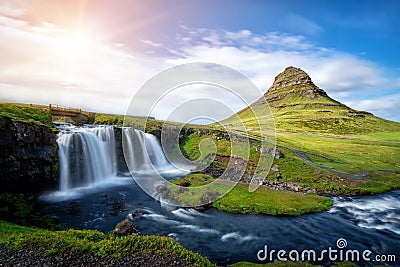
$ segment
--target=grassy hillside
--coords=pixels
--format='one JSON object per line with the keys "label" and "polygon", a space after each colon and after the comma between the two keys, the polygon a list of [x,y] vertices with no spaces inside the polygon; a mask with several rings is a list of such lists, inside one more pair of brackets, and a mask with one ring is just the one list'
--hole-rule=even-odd
{"label": "grassy hillside", "polygon": [[48,107],[36,105],[20,104],[4,103],[0,103],[0,117],[6,117],[10,118],[14,120],[44,125],[52,127],[52,123],[50,113]]}
{"label": "grassy hillside", "polygon": [[[274,84],[268,90],[263,99],[258,100],[248,108],[237,113],[252,136],[256,136],[260,134],[257,130],[257,123],[264,124],[270,123],[271,117],[255,117],[254,113],[258,114],[264,110],[270,109],[273,115],[276,127],[278,146],[286,149],[289,155],[293,155],[293,151],[301,151],[314,165],[304,162],[309,167],[323,171],[317,165],[352,174],[369,171],[369,173],[362,182],[342,177],[343,189],[350,185],[351,191],[362,193],[374,193],[392,189],[400,188],[400,161],[400,123],[390,121],[379,118],[367,112],[354,110],[329,97],[324,91],[316,86],[305,72],[296,68],[290,67],[276,77]],[[290,158],[290,162],[279,164],[284,168],[282,172],[286,178],[306,182],[306,172],[301,173],[299,157]],[[317,188],[319,183],[336,184],[335,180],[324,175],[313,183]],[[229,125],[234,119],[233,117],[222,122]],[[337,176],[338,172],[332,172],[331,175]]]}

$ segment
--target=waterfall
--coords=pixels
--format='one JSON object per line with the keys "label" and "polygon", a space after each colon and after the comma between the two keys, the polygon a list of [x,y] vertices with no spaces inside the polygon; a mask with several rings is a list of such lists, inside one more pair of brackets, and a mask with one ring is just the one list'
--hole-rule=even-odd
{"label": "waterfall", "polygon": [[60,190],[65,191],[76,187],[89,186],[98,183],[111,180],[115,175],[117,170],[116,153],[114,131],[112,126],[100,126],[95,128],[81,127],[77,127],[63,128],[59,134],[57,140],[59,147],[60,184]]}
{"label": "waterfall", "polygon": [[[63,125],[59,127],[60,131],[58,135],[57,141],[59,148],[60,184],[59,191],[67,191],[74,188],[91,186],[100,183],[113,181],[118,173],[117,148],[115,137],[114,126],[75,127]],[[168,162],[156,137],[133,128],[125,127],[121,129],[125,142],[124,149],[125,159],[132,173],[148,174],[154,171],[160,172],[175,170]]]}
{"label": "waterfall", "polygon": [[167,160],[158,141],[156,137],[150,134],[148,134],[136,129],[125,127],[122,132],[125,143],[124,147],[125,151],[125,159],[132,173],[139,173],[148,172],[153,170],[152,165],[156,170],[161,171],[167,168],[171,169],[171,166]]}
{"label": "waterfall", "polygon": [[161,146],[160,145],[158,139],[153,135],[146,133],[145,134],[146,142],[145,142],[148,153],[151,161],[158,170],[161,170],[166,168],[170,168],[170,164],[166,158]]}
{"label": "waterfall", "polygon": [[101,126],[93,128],[92,127],[92,132],[96,134],[96,136],[100,138],[102,141],[106,142],[108,154],[110,155],[111,168],[111,172],[116,175],[118,170],[117,169],[117,161],[116,144],[115,140],[114,127],[112,126]]}

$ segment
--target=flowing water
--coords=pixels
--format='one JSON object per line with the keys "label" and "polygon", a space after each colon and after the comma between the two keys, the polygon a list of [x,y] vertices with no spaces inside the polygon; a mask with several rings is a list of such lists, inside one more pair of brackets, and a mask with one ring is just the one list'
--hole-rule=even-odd
{"label": "flowing water", "polygon": [[[45,200],[52,200],[43,205],[42,213],[58,219],[66,226],[101,230],[107,232],[113,229],[116,223],[125,218],[130,218],[143,235],[163,235],[171,237],[187,248],[206,256],[215,263],[224,265],[240,261],[258,262],[257,252],[267,245],[269,249],[292,251],[292,249],[321,251],[330,247],[336,248],[336,241],[340,238],[346,239],[348,249],[369,250],[374,254],[395,254],[398,261],[389,265],[399,266],[400,236],[400,192],[396,191],[374,196],[347,198],[334,198],[334,206],[330,211],[305,215],[297,217],[285,217],[231,214],[212,209],[201,212],[193,209],[176,208],[162,205],[142,191],[130,176],[126,177],[118,176],[110,170],[103,170],[107,175],[103,174],[96,178],[88,176],[89,172],[81,167],[64,172],[73,181],[64,181],[68,192],[76,192],[67,198],[54,194],[49,194]],[[101,153],[105,151],[106,155],[91,155],[101,162],[107,162],[107,168],[114,168],[110,164],[113,152],[109,145],[112,141],[101,131],[111,131],[111,128],[106,127],[94,130],[93,128],[72,130],[68,133],[61,133],[58,140],[60,147],[60,164],[75,164],[71,155],[89,156],[84,153],[74,151],[85,147],[94,152]],[[155,168],[164,169],[168,168],[168,162],[163,155],[157,139],[145,133],[126,127],[122,132],[129,137],[131,150],[127,151],[127,160],[133,160],[137,169],[136,175],[151,179],[152,172],[145,173],[150,160]],[[83,173],[79,176],[86,186],[70,187],[81,184],[70,173],[79,169]],[[176,177],[178,172],[165,172],[164,176],[169,179]],[[361,265],[372,265],[378,262],[362,262]],[[148,155],[142,153],[145,146],[149,150]],[[94,145],[91,138],[95,138],[100,144]],[[80,159],[84,162],[90,165],[92,160]],[[330,260],[324,260],[322,264],[328,264]],[[104,179],[104,183],[96,182]]]}

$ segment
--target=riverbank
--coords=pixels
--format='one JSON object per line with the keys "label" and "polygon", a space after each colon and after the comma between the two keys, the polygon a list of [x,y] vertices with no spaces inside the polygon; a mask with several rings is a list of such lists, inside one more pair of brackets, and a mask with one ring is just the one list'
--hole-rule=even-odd
{"label": "riverbank", "polygon": [[[250,184],[241,182],[235,186],[225,195],[211,203],[206,207],[213,207],[219,210],[232,213],[251,214],[277,215],[282,216],[297,216],[308,213],[326,211],[332,207],[332,201],[329,197],[320,196],[314,193],[300,193],[284,190],[275,190],[263,185],[253,192],[249,192],[248,188]],[[163,198],[168,197],[184,206],[197,205],[190,202],[194,200],[192,194],[180,188],[175,190],[172,186],[166,185],[167,190],[159,189],[160,192],[163,192]],[[190,174],[185,177],[171,182],[174,184],[189,187],[198,187],[216,181],[213,177],[207,174]],[[221,179],[220,183],[216,183],[214,187],[216,191],[223,190],[220,192],[225,192],[223,187],[227,185]],[[209,194],[209,192],[204,192],[203,195]],[[204,196],[200,196],[199,199],[204,199]]]}
{"label": "riverbank", "polygon": [[170,238],[159,236],[141,236],[134,234],[123,236],[118,236],[111,234],[105,234],[99,231],[91,230],[77,230],[71,229],[67,230],[53,231],[38,228],[22,226],[0,220],[0,255],[4,255],[8,257],[0,257],[4,263],[16,263],[20,264],[31,263],[43,264],[48,263],[52,266],[59,262],[65,266],[71,264],[76,266],[81,264],[88,265],[101,265],[114,264],[122,266],[126,264],[136,264],[147,266],[214,266],[207,259],[184,248]]}

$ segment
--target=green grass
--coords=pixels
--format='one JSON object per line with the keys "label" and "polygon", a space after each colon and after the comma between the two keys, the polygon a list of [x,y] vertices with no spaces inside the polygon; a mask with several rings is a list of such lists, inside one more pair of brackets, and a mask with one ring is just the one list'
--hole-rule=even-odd
{"label": "green grass", "polygon": [[400,134],[397,130],[397,132],[381,132],[380,131],[371,133],[368,134],[354,135],[354,138],[360,138],[368,140],[379,140],[391,142],[400,142]]}
{"label": "green grass", "polygon": [[[188,159],[195,160],[199,160],[204,159],[207,155],[215,152],[219,155],[230,156],[231,154],[231,145],[229,140],[223,139],[219,140],[215,139],[215,136],[211,135],[199,135],[198,133],[194,133],[183,137],[183,141],[180,147],[184,154]],[[201,150],[199,149],[201,146]]]}
{"label": "green grass", "polygon": [[[326,193],[336,195],[360,195],[383,192],[400,187],[400,179],[398,179],[399,174],[393,173],[380,173],[379,170],[384,169],[388,169],[392,170],[397,163],[396,149],[397,144],[387,143],[371,142],[359,140],[351,140],[331,138],[320,136],[296,134],[278,134],[278,148],[284,153],[285,157],[280,159],[275,159],[274,164],[279,164],[279,169],[284,181],[288,181],[296,183],[303,187],[308,187],[316,189],[320,193]],[[371,174],[367,177],[368,181],[364,181],[349,179],[341,176],[333,172],[316,167],[302,160],[294,153],[292,149],[303,151],[312,161],[327,167],[331,167],[343,172],[356,173],[365,170],[371,171]],[[180,147],[188,157],[193,160],[201,155],[198,148],[202,138],[210,138],[210,135],[200,136],[195,133],[185,137],[184,141]],[[229,156],[229,150],[223,146],[229,147],[230,143],[226,140],[219,141],[215,140],[218,155]],[[248,171],[254,170],[258,157],[258,152],[254,150],[254,146],[250,146],[250,158]],[[214,166],[218,166],[223,170],[226,166],[228,162],[214,162]],[[270,171],[267,179],[274,180],[275,178],[274,172]],[[375,160],[377,164],[373,166]]]}
{"label": "green grass", "polygon": [[[400,144],[387,142],[379,140],[370,141],[362,140],[346,139],[342,137],[338,138],[305,134],[278,134],[279,143],[283,146],[302,151],[305,153],[310,160],[321,165],[340,171],[355,174],[365,170],[371,172],[366,178],[367,181],[358,182],[350,179],[343,179],[343,181],[335,179],[329,181],[334,181],[346,185],[346,182],[353,182],[347,185],[348,187],[352,188],[353,194],[358,194],[379,193],[394,189],[400,188],[400,174],[395,173],[400,171],[400,164],[398,160],[400,156]],[[331,172],[330,176],[338,176]],[[391,171],[393,172],[382,172],[382,170]],[[308,175],[304,172],[303,177]],[[291,164],[293,168],[297,165]],[[324,171],[327,175],[330,172]],[[287,174],[294,173],[289,171]],[[328,181],[329,185],[333,183]]]}
{"label": "green grass", "polygon": [[123,126],[124,118],[124,116],[123,115],[105,114],[101,113],[97,113],[95,117],[95,121],[93,121],[97,124],[112,125]]}
{"label": "green grass", "polygon": [[398,159],[400,156],[400,144],[394,143],[383,142],[379,140],[371,141],[346,139],[344,138],[336,138],[303,134],[278,134],[278,138],[283,145],[312,154],[321,155],[319,159],[313,159],[329,167],[333,167],[345,172],[356,173],[365,170],[374,171],[392,169],[400,169],[400,163]]}
{"label": "green grass", "polygon": [[[361,135],[378,132],[385,132],[400,133],[400,123],[393,122],[376,117],[369,113],[361,111],[354,110],[334,100],[327,96],[322,96],[311,98],[303,95],[302,93],[310,89],[316,89],[312,86],[296,85],[280,89],[276,91],[266,93],[264,97],[268,100],[270,109],[273,115],[276,129],[281,132],[292,132],[311,133],[333,135]],[[237,113],[248,130],[257,126],[257,120],[264,125],[271,125],[271,116],[263,116],[263,114],[268,114],[265,109],[268,109],[263,101],[259,100],[251,105],[252,110],[248,107]],[[221,122],[225,125],[240,122],[233,116]],[[257,113],[257,118],[253,115]]]}
{"label": "green grass", "polygon": [[[240,183],[221,198],[213,202],[212,206],[220,210],[232,213],[253,214],[282,215],[286,215],[295,216],[307,213],[314,212],[325,211],[330,209],[333,201],[329,198],[320,196],[313,194],[301,194],[293,192],[273,190],[263,186],[251,193],[248,190],[248,184]],[[174,184],[182,185],[186,184],[190,187],[196,187],[208,184],[215,180],[212,176],[205,174],[191,174],[181,179],[173,181]],[[182,189],[174,190],[171,188],[170,196],[176,200],[181,204],[196,206],[196,202],[200,197],[200,195],[194,195]],[[216,193],[227,192],[227,185],[222,182],[216,184],[213,188]]]}
{"label": "green grass", "polygon": [[234,213],[253,214],[282,215],[298,216],[307,213],[325,211],[330,209],[332,205],[332,200],[329,198],[312,194],[305,195],[293,192],[272,190],[264,186],[262,186],[254,192],[249,193],[247,185],[241,186],[240,184],[236,186],[227,194],[213,203],[213,207],[223,211]]}
{"label": "green grass", "polygon": [[20,104],[4,103],[0,103],[0,117],[5,117],[10,118],[14,121],[18,121],[36,124],[39,125],[45,125],[49,127],[53,126],[49,110],[47,107],[43,106],[34,105]]}
{"label": "green grass", "polygon": [[214,266],[207,259],[186,249],[168,237],[156,236],[141,236],[135,235],[121,236],[117,236],[110,234],[105,234],[101,232],[92,230],[76,230],[72,229],[59,231],[51,231],[38,228],[21,226],[0,220],[0,246],[4,246],[15,249],[30,249],[48,255],[61,255],[66,252],[79,252],[83,253],[92,252],[96,253],[100,256],[112,255],[117,258],[127,254],[136,253],[134,252],[153,254],[166,254],[173,258],[186,260],[192,266]]}
{"label": "green grass", "polygon": [[[305,187],[315,188],[319,193],[327,193],[335,195],[354,195],[358,193],[358,189],[366,182],[361,181],[346,179],[332,172],[323,169],[317,168],[299,158],[291,149],[281,146],[277,146],[284,154],[284,158],[275,159],[273,163],[278,165],[283,181],[288,181],[298,183]],[[274,172],[270,171],[267,179],[273,180],[275,179]]]}
{"label": "green grass", "polygon": [[[381,119],[367,112],[354,110],[327,96],[322,93],[316,97],[308,97],[305,91],[317,89],[316,85],[306,85],[302,84],[286,87],[266,93],[264,97],[268,100],[269,108],[262,99],[250,105],[252,109],[246,108],[237,113],[251,136],[260,136],[259,122],[265,128],[272,128],[272,117],[265,111],[270,108],[275,123],[278,148],[285,150],[286,158],[274,162],[280,165],[280,172],[285,180],[299,182],[308,187],[312,187],[323,193],[355,195],[378,193],[400,188],[400,160],[400,123]],[[298,150],[304,153],[314,163],[343,172],[354,174],[364,171],[370,172],[365,181],[358,181],[342,177],[336,173],[324,170],[303,161],[293,154],[293,150]],[[233,116],[221,122],[230,126],[240,132],[238,122]],[[273,179],[270,173],[269,179]]]}

